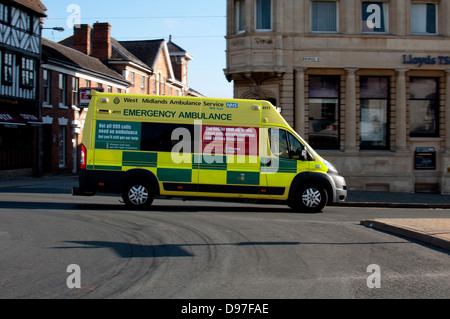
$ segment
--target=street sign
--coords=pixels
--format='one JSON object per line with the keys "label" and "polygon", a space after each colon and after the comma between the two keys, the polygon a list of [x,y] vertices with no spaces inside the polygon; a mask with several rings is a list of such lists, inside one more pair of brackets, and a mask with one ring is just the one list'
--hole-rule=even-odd
{"label": "street sign", "polygon": [[104,90],[103,88],[93,87],[81,87],[83,88],[79,88],[80,96],[80,106],[81,108],[85,108],[88,107],[91,99],[91,90],[95,90],[99,92],[104,92]]}

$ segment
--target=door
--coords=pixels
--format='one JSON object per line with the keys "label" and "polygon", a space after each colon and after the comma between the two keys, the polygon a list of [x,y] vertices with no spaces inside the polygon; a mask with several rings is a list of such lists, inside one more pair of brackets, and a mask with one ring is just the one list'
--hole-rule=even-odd
{"label": "door", "polygon": [[260,183],[259,135],[260,127],[242,126],[202,125],[201,130],[201,153],[196,160],[198,164],[199,195],[226,197],[258,198]]}
{"label": "door", "polygon": [[278,199],[287,199],[290,186],[294,178],[298,173],[309,170],[309,159],[304,146],[294,135],[285,129],[273,128],[269,128],[267,133],[268,149],[268,156],[264,160],[262,172],[266,181],[269,198]]}

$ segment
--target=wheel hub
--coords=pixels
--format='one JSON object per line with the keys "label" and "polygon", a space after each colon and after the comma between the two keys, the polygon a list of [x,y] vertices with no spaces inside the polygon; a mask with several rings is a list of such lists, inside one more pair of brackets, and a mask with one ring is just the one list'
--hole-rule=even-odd
{"label": "wheel hub", "polygon": [[313,188],[309,188],[307,189],[306,189],[302,196],[302,200],[304,205],[311,208],[316,207],[321,203],[322,197],[321,199],[321,194],[319,190]]}
{"label": "wheel hub", "polygon": [[147,200],[149,195],[148,191],[145,186],[139,185],[137,185],[130,188],[128,196],[130,201],[135,205],[140,205],[144,204]]}

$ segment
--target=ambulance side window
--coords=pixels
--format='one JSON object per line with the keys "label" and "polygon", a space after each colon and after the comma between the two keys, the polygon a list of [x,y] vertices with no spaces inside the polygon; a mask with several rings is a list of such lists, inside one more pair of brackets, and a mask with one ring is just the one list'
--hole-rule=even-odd
{"label": "ambulance side window", "polygon": [[302,158],[302,151],[304,148],[304,147],[292,134],[288,133],[287,132],[289,143],[289,150],[290,158],[294,159],[298,159],[297,160]]}
{"label": "ambulance side window", "polygon": [[141,144],[141,151],[166,152],[171,152],[176,144],[180,142],[180,140],[172,140],[172,134],[174,130],[179,129],[183,129],[187,136],[185,137],[181,137],[180,139],[188,138],[190,141],[190,149],[182,149],[189,153],[193,153],[194,143],[194,125],[178,124],[156,123],[150,123],[146,122],[142,123]]}
{"label": "ambulance side window", "polygon": [[269,136],[272,153],[277,157],[289,159],[289,155],[288,144],[286,136],[286,131],[278,129],[269,129]]}
{"label": "ambulance side window", "polygon": [[272,153],[276,156],[281,158],[301,160],[302,158],[302,151],[304,150],[304,146],[290,133],[284,130],[278,129],[269,129],[269,136]]}

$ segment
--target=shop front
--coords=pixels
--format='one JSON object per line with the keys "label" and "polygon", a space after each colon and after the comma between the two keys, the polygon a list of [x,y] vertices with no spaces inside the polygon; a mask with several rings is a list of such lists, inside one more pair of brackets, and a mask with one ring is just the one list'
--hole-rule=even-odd
{"label": "shop front", "polygon": [[[450,66],[450,57],[443,55],[396,53],[377,53],[377,58],[371,58],[374,52],[338,53],[327,52],[314,62],[308,62],[295,70],[295,79],[303,83],[296,83],[296,96],[299,96],[298,88],[304,88],[300,95],[305,97],[301,100],[296,99],[295,110],[303,109],[304,117],[295,116],[294,125],[315,149],[335,163],[346,177],[350,188],[365,190],[414,192],[435,192],[450,193],[450,137],[448,128],[450,108]],[[334,55],[335,59],[328,59],[327,54]]]}
{"label": "shop front", "polygon": [[23,103],[17,100],[10,100],[2,99],[2,108],[0,111],[0,176],[7,177],[12,176],[37,174],[39,170],[39,162],[37,158],[37,151],[40,122],[38,116],[33,109],[28,107],[28,103]]}

